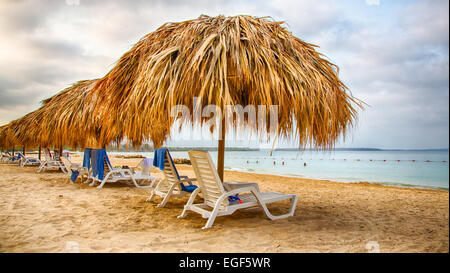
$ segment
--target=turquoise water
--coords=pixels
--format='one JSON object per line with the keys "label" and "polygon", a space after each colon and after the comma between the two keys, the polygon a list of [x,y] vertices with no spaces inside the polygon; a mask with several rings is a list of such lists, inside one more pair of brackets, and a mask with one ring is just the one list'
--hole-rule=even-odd
{"label": "turquoise water", "polygon": [[[269,151],[227,151],[225,158],[225,168],[231,170],[307,178],[332,180],[342,182],[368,182],[389,185],[428,188],[449,189],[449,151],[346,151],[320,152],[274,151],[271,157]],[[187,152],[171,152],[173,158],[188,158]],[[132,153],[144,155],[148,157],[153,157],[153,153]],[[217,152],[210,152],[213,159],[217,161]]]}

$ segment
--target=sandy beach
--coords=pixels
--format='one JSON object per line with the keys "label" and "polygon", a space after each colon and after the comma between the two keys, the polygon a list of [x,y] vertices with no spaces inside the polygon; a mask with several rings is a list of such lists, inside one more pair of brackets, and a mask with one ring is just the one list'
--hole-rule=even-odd
{"label": "sandy beach", "polygon": [[[75,244],[80,252],[367,252],[366,244],[374,240],[379,246],[380,252],[449,252],[449,192],[443,191],[390,187],[364,183],[340,183],[328,181],[294,178],[225,171],[225,181],[247,181],[258,182],[262,191],[274,191],[297,194],[299,198],[294,217],[275,221],[268,220],[261,210],[239,211],[231,216],[218,217],[212,229],[201,230],[206,221],[200,215],[190,212],[185,219],[176,219],[188,198],[172,199],[165,208],[158,208],[159,196],[152,202],[145,202],[150,190],[131,187],[123,184],[108,184],[101,190],[82,183],[69,184],[64,174],[55,172],[36,173],[36,167],[19,167],[15,165],[0,164],[0,252],[71,252]],[[122,159],[111,157],[112,165],[136,166],[140,159]],[[276,213],[288,210],[288,203],[279,202],[268,207]],[[180,174],[195,177],[190,165],[177,165]],[[81,157],[74,157],[73,162],[81,162]],[[161,178],[161,173],[154,173]]]}

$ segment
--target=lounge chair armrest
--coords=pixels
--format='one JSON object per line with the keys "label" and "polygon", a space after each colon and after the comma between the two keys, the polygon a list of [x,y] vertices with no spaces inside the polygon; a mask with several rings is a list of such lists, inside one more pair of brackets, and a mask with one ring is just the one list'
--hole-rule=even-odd
{"label": "lounge chair armrest", "polygon": [[180,179],[180,182],[183,183],[187,182],[188,183],[191,185],[193,184],[190,182],[198,180],[195,178],[189,178],[187,179]]}
{"label": "lounge chair armrest", "polygon": [[256,199],[257,197],[258,202],[260,202],[260,194],[254,186],[248,186],[246,187],[238,188],[227,192],[223,194],[218,198],[216,202],[215,209],[227,198],[231,196],[234,196],[240,193],[246,192],[250,192],[255,195]]}
{"label": "lounge chair armrest", "polygon": [[224,182],[223,184],[226,189],[230,191],[234,189],[251,186],[256,188],[256,189],[259,193],[260,191],[258,183],[254,182],[238,182],[233,181],[229,182]]}
{"label": "lounge chair armrest", "polygon": [[222,195],[222,196],[226,197],[233,196],[240,193],[247,192],[259,193],[259,192],[255,186],[246,186],[248,187],[243,187],[237,188],[233,190],[227,192]]}

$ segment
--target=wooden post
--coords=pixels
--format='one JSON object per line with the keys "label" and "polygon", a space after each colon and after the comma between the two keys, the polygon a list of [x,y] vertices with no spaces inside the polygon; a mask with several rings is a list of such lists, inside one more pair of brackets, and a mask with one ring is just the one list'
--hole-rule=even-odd
{"label": "wooden post", "polygon": [[63,154],[62,155],[63,151],[63,147],[62,144],[59,148],[59,155],[60,159],[61,157]]}
{"label": "wooden post", "polygon": [[38,159],[41,160],[41,146],[39,145],[38,155]]}
{"label": "wooden post", "polygon": [[225,115],[222,110],[222,120],[221,125],[219,131],[220,137],[218,143],[218,157],[217,170],[219,177],[223,183],[224,179],[224,163],[225,143],[225,119]]}
{"label": "wooden post", "polygon": [[15,148],[15,146],[13,146],[12,151],[12,156],[14,156]]}
{"label": "wooden post", "polygon": [[24,144],[23,149],[23,154],[25,157],[26,153],[26,147]]}

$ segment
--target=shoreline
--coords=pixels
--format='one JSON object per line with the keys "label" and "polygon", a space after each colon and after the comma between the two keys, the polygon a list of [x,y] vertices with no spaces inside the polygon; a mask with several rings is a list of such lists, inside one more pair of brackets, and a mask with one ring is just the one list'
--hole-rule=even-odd
{"label": "shoreline", "polygon": [[324,179],[314,178],[303,176],[268,173],[252,171],[238,170],[233,170],[233,168],[225,168],[225,171],[245,173],[251,174],[268,175],[282,177],[296,178],[300,179],[320,181],[327,182],[337,183],[352,184],[366,184],[382,186],[389,187],[410,189],[431,190],[449,192],[449,188],[440,187],[434,186],[424,186],[408,184],[399,183],[391,182],[381,182],[361,181],[357,181],[353,182],[349,181],[341,181],[328,179]]}
{"label": "shoreline", "polygon": [[[352,180],[342,179],[334,179],[330,177],[323,178],[316,176],[314,177],[301,174],[289,173],[281,173],[269,171],[262,169],[255,168],[242,166],[236,167],[229,166],[225,166],[225,170],[234,171],[253,174],[261,174],[276,175],[282,177],[291,177],[303,179],[320,180],[324,180],[341,183],[367,183],[380,185],[394,187],[404,188],[425,189],[437,190],[442,191],[449,192],[450,188],[446,185],[418,185],[411,182],[380,181],[370,180],[360,180],[356,179]],[[111,154],[114,156],[118,155],[125,156],[132,156],[133,154],[137,156],[143,156],[142,153],[148,153],[146,152],[115,152]],[[433,160],[428,162],[434,162]],[[433,183],[436,184],[437,182]]]}

